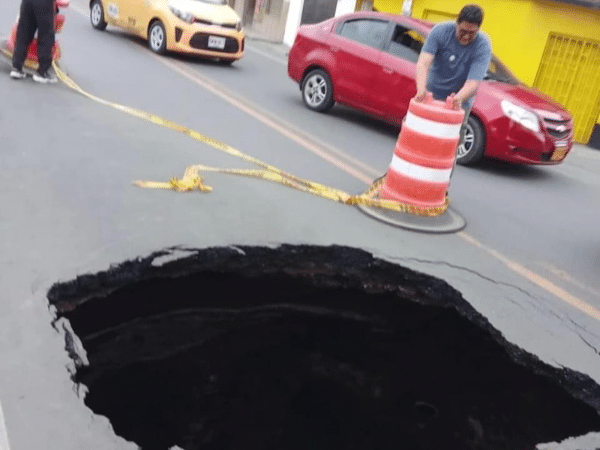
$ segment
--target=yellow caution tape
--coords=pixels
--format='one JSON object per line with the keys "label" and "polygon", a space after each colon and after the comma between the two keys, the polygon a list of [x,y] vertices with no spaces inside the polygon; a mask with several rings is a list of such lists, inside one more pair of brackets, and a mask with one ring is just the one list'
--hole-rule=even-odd
{"label": "yellow caution tape", "polygon": [[[39,66],[38,62],[26,59],[24,63],[25,68],[32,70],[37,70]],[[5,48],[1,48],[2,53],[9,58],[12,59],[13,54],[9,50]]]}
{"label": "yellow caution tape", "polygon": [[58,78],[68,87],[90,99],[123,112],[184,134],[207,145],[260,167],[263,170],[235,169],[228,169],[211,167],[200,165],[194,165],[187,167],[181,179],[173,178],[166,182],[147,181],[135,180],[134,185],[145,188],[156,189],[165,189],[183,192],[191,191],[212,192],[212,187],[206,185],[199,173],[204,172],[231,174],[257,178],[279,183],[292,188],[338,202],[350,205],[362,205],[422,216],[439,216],[447,210],[449,202],[447,196],[443,205],[431,207],[424,207],[378,198],[378,189],[383,181],[383,177],[375,181],[363,195],[352,195],[346,192],[295,176],[248,155],[228,145],[215,140],[189,128],[180,125],[153,114],[105,100],[88,93],[81,88],[60,69],[54,61],[53,66]]}

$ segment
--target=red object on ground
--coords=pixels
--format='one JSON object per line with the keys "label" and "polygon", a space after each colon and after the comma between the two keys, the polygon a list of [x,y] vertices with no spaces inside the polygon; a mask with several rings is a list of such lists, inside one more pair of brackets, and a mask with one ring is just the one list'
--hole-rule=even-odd
{"label": "red object on ground", "polygon": [[[63,27],[66,17],[59,12],[59,8],[64,8],[68,7],[70,3],[69,0],[55,0],[55,7],[56,11],[54,25],[55,34],[59,34]],[[36,35],[29,45],[26,58],[26,63],[38,63],[38,47],[37,49],[38,40]],[[17,27],[19,16],[13,26],[11,33],[6,43],[7,50],[14,54],[17,35]],[[60,45],[56,39],[52,51],[52,57],[54,61],[60,59],[61,53]]]}
{"label": "red object on ground", "polygon": [[397,141],[394,154],[385,179],[379,191],[380,198],[389,199],[422,207],[443,206],[451,174],[453,168],[460,135],[460,130],[464,117],[464,110],[453,110],[450,96],[446,102],[437,101],[429,94],[425,102],[410,101],[408,112]]}

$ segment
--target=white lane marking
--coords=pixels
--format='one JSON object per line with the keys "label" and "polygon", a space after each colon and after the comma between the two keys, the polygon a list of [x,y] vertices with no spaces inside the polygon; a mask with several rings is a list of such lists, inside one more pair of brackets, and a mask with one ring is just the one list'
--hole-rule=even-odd
{"label": "white lane marking", "polygon": [[287,56],[285,57],[286,59],[281,59],[284,57],[279,58],[269,53],[259,49],[251,45],[246,45],[246,49],[251,51],[252,52],[259,54],[264,57],[274,61],[282,65],[287,66]]}
{"label": "white lane marking", "polygon": [[0,450],[10,450],[7,432],[4,417],[1,402],[0,404]]}
{"label": "white lane marking", "polygon": [[434,183],[445,183],[449,182],[452,169],[438,169],[426,167],[409,162],[399,157],[394,154],[392,160],[390,167],[392,169],[415,180]]}
{"label": "white lane marking", "polygon": [[417,116],[409,111],[406,116],[406,120],[403,126],[409,128],[414,131],[425,135],[437,138],[459,138],[460,132],[461,124],[450,124],[435,122],[434,121]]}

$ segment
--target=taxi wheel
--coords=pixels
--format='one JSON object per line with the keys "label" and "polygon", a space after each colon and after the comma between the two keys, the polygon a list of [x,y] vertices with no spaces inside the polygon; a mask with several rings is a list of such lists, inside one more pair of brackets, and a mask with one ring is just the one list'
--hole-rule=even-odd
{"label": "taxi wheel", "polygon": [[483,127],[479,120],[472,115],[468,117],[464,141],[457,149],[457,154],[456,163],[467,166],[468,165],[475,165],[482,161],[484,157],[485,143],[485,132]]}
{"label": "taxi wheel", "polygon": [[107,23],[105,20],[104,11],[100,0],[92,0],[90,7],[90,20],[93,27],[98,30],[103,30],[107,28]]}
{"label": "taxi wheel", "polygon": [[235,59],[219,58],[218,61],[220,64],[225,65],[231,65],[236,61]]}
{"label": "taxi wheel", "polygon": [[305,76],[302,83],[302,93],[303,101],[309,109],[320,112],[324,112],[330,109],[334,104],[332,83],[327,73],[321,69],[314,69]]}
{"label": "taxi wheel", "polygon": [[157,20],[151,24],[148,34],[148,43],[151,50],[158,54],[166,54],[166,45],[167,41],[165,28],[161,21]]}

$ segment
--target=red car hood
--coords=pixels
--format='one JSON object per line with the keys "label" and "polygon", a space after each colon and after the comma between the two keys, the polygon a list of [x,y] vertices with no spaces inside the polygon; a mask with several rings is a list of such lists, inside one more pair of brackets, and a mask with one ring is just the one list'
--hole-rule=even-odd
{"label": "red car hood", "polygon": [[516,85],[494,81],[487,80],[482,82],[482,87],[484,87],[488,93],[500,99],[504,99],[515,103],[528,109],[532,109],[541,115],[548,118],[554,118],[557,120],[571,120],[572,116],[566,108],[548,96],[533,88],[522,84]]}

